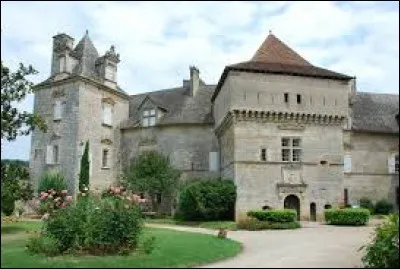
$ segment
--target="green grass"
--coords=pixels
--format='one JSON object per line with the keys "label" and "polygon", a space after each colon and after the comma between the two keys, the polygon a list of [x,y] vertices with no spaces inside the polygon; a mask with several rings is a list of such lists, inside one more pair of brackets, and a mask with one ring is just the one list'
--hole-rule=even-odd
{"label": "green grass", "polygon": [[166,218],[164,219],[146,219],[147,224],[148,223],[157,224],[174,225],[178,225],[194,227],[204,228],[216,230],[220,228],[223,228],[229,230],[233,230],[231,231],[237,230],[236,222],[232,221],[206,221],[202,222],[198,221],[183,221],[175,220],[170,218]]}
{"label": "green grass", "polygon": [[[212,262],[237,255],[241,249],[241,244],[237,242],[227,239],[220,239],[215,236],[209,235],[174,231],[166,229],[149,228],[145,228],[142,238],[146,238],[153,235],[156,238],[154,251],[148,255],[137,252],[129,256],[106,256],[102,257],[96,256],[75,256],[67,255],[50,258],[42,255],[31,254],[24,249],[29,235],[24,231],[38,231],[41,227],[41,222],[20,222],[18,223],[2,223],[1,262],[1,268],[47,268],[54,267],[91,268],[95,267],[104,268],[146,268],[169,267],[190,267]],[[3,225],[5,229],[6,234],[3,234]]]}

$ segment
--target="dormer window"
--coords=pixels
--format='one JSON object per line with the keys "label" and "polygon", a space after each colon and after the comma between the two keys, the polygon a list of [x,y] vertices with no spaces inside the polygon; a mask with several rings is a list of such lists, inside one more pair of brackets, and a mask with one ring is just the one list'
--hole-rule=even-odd
{"label": "dormer window", "polygon": [[105,69],[105,78],[106,80],[115,81],[116,77],[115,79],[115,67],[109,64],[108,64]]}
{"label": "dormer window", "polygon": [[143,110],[142,122],[142,126],[144,127],[155,126],[156,120],[156,110],[154,109]]}

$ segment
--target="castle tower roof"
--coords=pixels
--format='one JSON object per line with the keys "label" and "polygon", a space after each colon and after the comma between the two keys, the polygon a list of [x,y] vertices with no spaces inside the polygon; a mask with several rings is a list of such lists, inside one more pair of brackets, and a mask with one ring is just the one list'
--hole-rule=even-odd
{"label": "castle tower roof", "polygon": [[95,63],[99,55],[97,50],[94,45],[89,36],[88,32],[87,30],[85,34],[82,38],[77,45],[74,50],[74,56],[81,61],[76,67],[74,71],[79,74],[84,75],[88,77],[96,77],[97,75],[95,71]]}
{"label": "castle tower roof", "polygon": [[303,58],[274,35],[270,32],[267,37],[256,52],[252,58],[251,61],[263,62],[268,63],[276,63],[296,65],[310,66],[311,64]]}

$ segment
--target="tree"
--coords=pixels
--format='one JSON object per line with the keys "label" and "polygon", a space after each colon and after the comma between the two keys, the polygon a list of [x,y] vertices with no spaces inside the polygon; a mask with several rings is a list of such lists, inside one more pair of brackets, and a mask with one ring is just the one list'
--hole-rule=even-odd
{"label": "tree", "polygon": [[85,192],[85,188],[88,187],[89,187],[89,171],[90,167],[89,156],[89,142],[87,141],[85,145],[84,153],[81,159],[81,164],[79,178],[79,188],[80,192]]}
{"label": "tree", "polygon": [[126,188],[136,192],[148,193],[147,194],[150,198],[153,211],[158,212],[159,203],[157,201],[157,195],[161,195],[161,197],[174,197],[179,184],[179,180],[181,172],[170,165],[168,158],[155,151],[148,151],[141,154],[124,170],[121,181]]}
{"label": "tree", "polygon": [[9,141],[15,140],[18,135],[27,135],[36,127],[45,132],[47,128],[43,120],[38,116],[25,111],[21,112],[14,106],[15,102],[21,101],[27,94],[32,92],[33,83],[26,79],[25,76],[35,74],[38,72],[31,66],[27,67],[20,63],[19,69],[15,72],[10,72],[10,69],[5,66],[1,60],[1,140],[5,139]]}

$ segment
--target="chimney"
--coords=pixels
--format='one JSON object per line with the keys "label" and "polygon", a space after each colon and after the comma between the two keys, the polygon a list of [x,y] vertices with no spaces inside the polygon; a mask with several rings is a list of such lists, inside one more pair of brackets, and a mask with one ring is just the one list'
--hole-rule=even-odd
{"label": "chimney", "polygon": [[61,72],[64,70],[60,70],[61,65],[60,60],[60,56],[65,56],[65,62],[67,55],[68,51],[72,51],[73,50],[74,40],[72,37],[64,33],[58,33],[57,35],[53,36],[53,45],[52,58],[51,71],[51,75],[53,75]]}
{"label": "chimney", "polygon": [[199,88],[200,79],[199,74],[199,70],[194,66],[190,66],[190,92],[191,96],[195,96]]}

